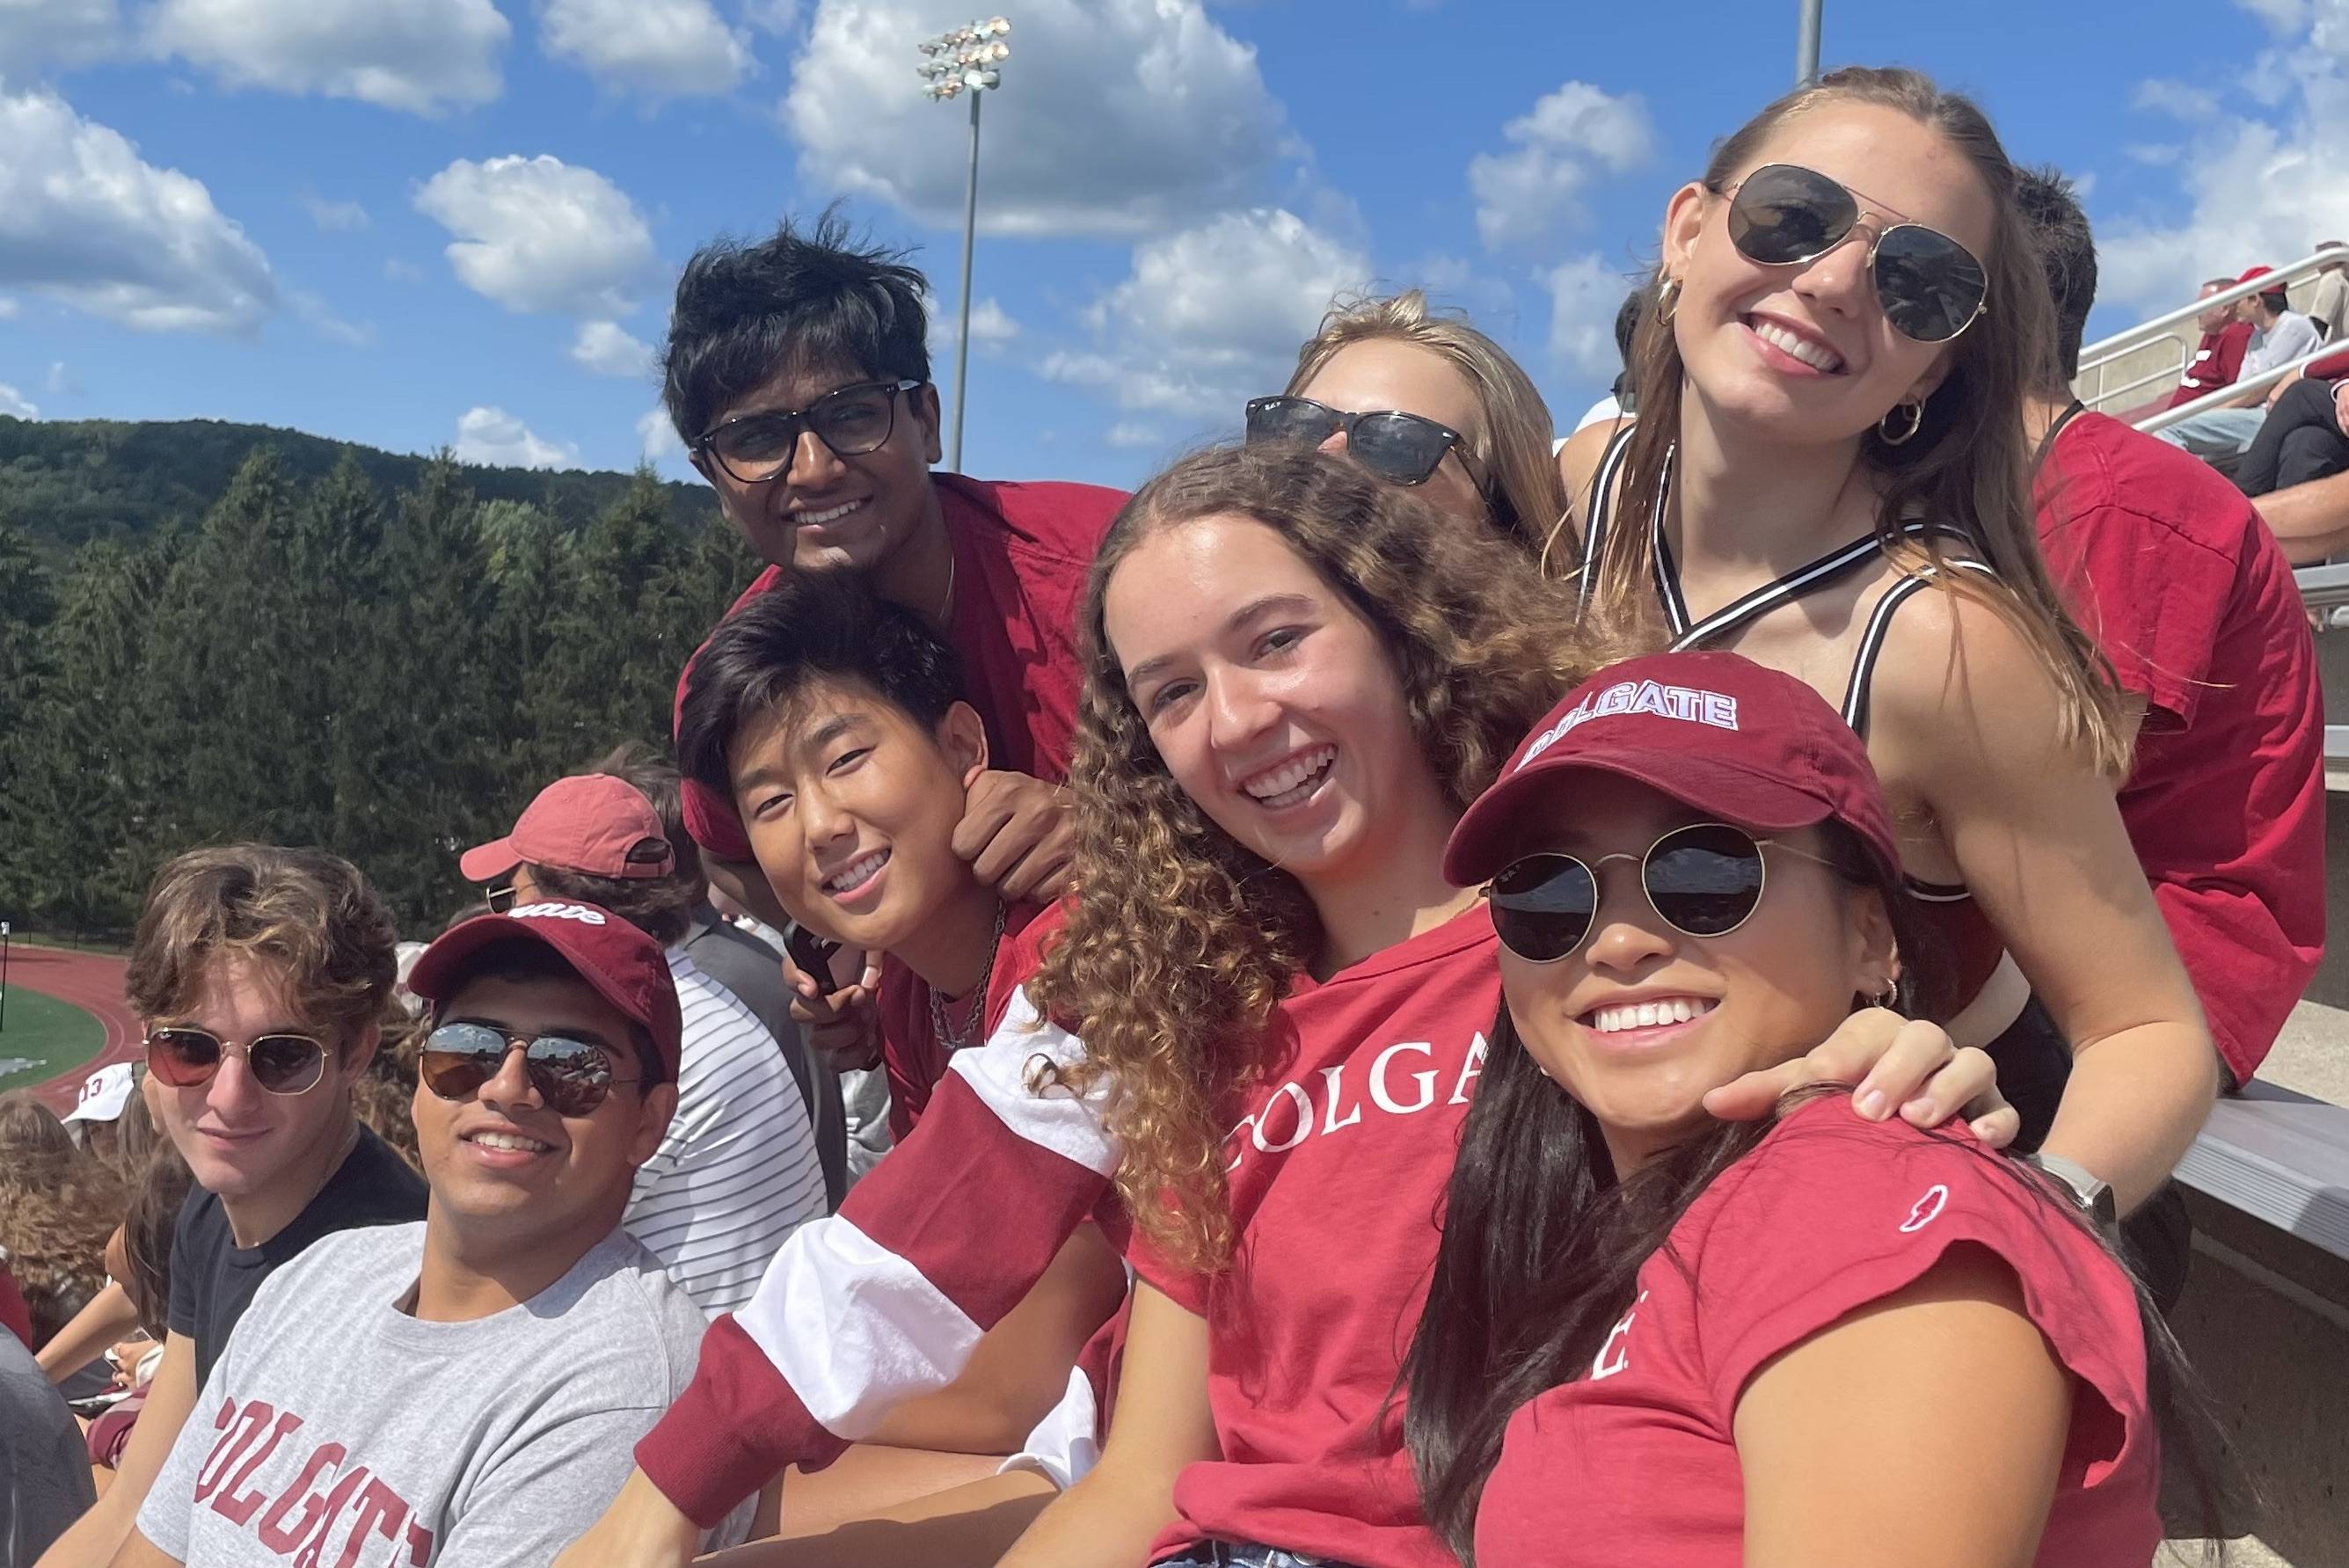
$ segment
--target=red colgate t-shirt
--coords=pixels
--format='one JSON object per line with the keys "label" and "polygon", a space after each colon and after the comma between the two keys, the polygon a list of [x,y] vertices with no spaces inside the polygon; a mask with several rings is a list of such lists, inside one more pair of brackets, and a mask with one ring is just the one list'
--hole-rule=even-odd
{"label": "red colgate t-shirt", "polygon": [[1435,1220],[1500,999],[1494,931],[1483,905],[1317,984],[1302,978],[1278,1014],[1275,1066],[1237,1110],[1228,1140],[1230,1196],[1239,1240],[1230,1269],[1203,1281],[1136,1247],[1142,1277],[1210,1320],[1210,1395],[1223,1459],[1186,1468],[1174,1489],[1179,1519],[1156,1542],[1154,1560],[1199,1540],[1249,1541],[1367,1568],[1448,1568],[1454,1563],[1424,1523],[1416,1484],[1401,1443],[1401,1404],[1387,1404],[1421,1310],[1438,1239]]}
{"label": "red colgate t-shirt", "polygon": [[[983,481],[951,473],[933,474],[954,552],[955,585],[949,640],[963,662],[967,696],[987,725],[991,766],[1059,782],[1066,775],[1081,676],[1075,628],[1087,573],[1107,526],[1125,500],[1124,493],[1087,484]],[[746,863],[754,858],[732,802],[688,779],[682,791],[686,823],[696,842],[722,860]],[[728,616],[784,581],[783,569],[771,565],[729,609]],[[678,683],[676,707],[680,710],[692,676],[690,659]]]}
{"label": "red colgate t-shirt", "polygon": [[2037,1563],[2048,1568],[2143,1568],[2159,1545],[2158,1435],[2147,1408],[2147,1355],[2134,1292],[2122,1270],[2053,1196],[2032,1192],[2023,1171],[1970,1140],[1858,1120],[1837,1099],[1802,1107],[1697,1200],[1637,1277],[1637,1298],[1583,1377],[1538,1397],[1516,1413],[1481,1501],[1475,1537],[1478,1562],[1520,1568],[1734,1568],[1742,1560],[1744,1494],[1732,1423],[1744,1387],[1771,1357],[1920,1278],[1956,1243],[1985,1246],[2015,1271],[2030,1317],[2075,1380],[2071,1435]]}
{"label": "red colgate t-shirt", "polygon": [[2323,721],[2313,641],[2288,562],[2250,501],[2199,459],[2104,416],[2083,413],[2064,426],[2040,474],[2038,530],[2044,556],[2075,617],[2111,660],[2122,686],[2148,704],[2133,768],[2116,797],[2120,813],[2226,1065],[2239,1082],[2249,1078],[2268,1052],[2321,958],[2325,931]]}

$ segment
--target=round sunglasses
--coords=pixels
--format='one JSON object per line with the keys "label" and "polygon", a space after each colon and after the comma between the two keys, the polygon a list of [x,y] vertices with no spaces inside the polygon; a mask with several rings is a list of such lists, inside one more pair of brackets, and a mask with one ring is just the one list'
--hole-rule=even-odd
{"label": "round sunglasses", "polygon": [[188,1026],[150,1028],[143,1043],[149,1070],[167,1087],[181,1088],[199,1087],[210,1081],[228,1055],[242,1054],[255,1082],[267,1093],[286,1097],[298,1096],[316,1087],[324,1076],[326,1047],[315,1037],[291,1033],[261,1035],[240,1046],[204,1030]]}
{"label": "round sunglasses", "polygon": [[[1904,222],[1877,230],[1868,253],[1875,292],[1888,320],[1902,335],[1921,343],[1948,343],[1970,327],[1986,310],[1987,278],[1981,262],[1962,244],[1930,227]],[[1765,266],[1790,266],[1815,261],[1839,246],[1860,222],[1860,201],[1847,188],[1827,176],[1800,166],[1773,163],[1755,170],[1729,190],[1728,232],[1733,245],[1745,259]]]}
{"label": "round sunglasses", "polygon": [[470,1099],[499,1073],[512,1049],[523,1051],[526,1075],[543,1103],[560,1117],[586,1117],[604,1102],[613,1084],[643,1081],[613,1076],[609,1055],[600,1046],[554,1034],[526,1037],[482,1023],[453,1022],[436,1026],[427,1037],[419,1057],[419,1078],[436,1097],[453,1101]]}
{"label": "round sunglasses", "polygon": [[1653,912],[1674,929],[1694,937],[1720,937],[1740,928],[1757,910],[1767,882],[1765,846],[1844,873],[1836,862],[1728,824],[1701,823],[1676,829],[1659,837],[1640,856],[1623,852],[1598,857],[1594,864],[1562,852],[1527,855],[1507,865],[1484,890],[1499,940],[1512,954],[1533,963],[1562,961],[1580,947],[1596,924],[1600,898],[1597,869],[1617,860],[1638,860],[1642,889]]}
{"label": "round sunglasses", "polygon": [[903,378],[850,385],[827,393],[801,410],[772,410],[750,414],[713,428],[693,443],[696,450],[710,456],[731,478],[743,484],[758,484],[787,474],[797,452],[802,430],[812,430],[835,456],[845,458],[868,454],[884,445],[892,435],[898,395],[922,387],[922,381]]}

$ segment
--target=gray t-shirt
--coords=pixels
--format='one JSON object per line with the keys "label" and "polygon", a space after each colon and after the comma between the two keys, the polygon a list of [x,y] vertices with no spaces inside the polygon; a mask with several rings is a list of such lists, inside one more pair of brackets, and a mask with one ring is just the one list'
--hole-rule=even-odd
{"label": "gray t-shirt", "polygon": [[[283,1568],[289,1562],[405,1568],[544,1568],[614,1498],[633,1466],[633,1447],[689,1381],[707,1319],[640,1243],[616,1231],[551,1286],[523,1305],[471,1323],[421,1322],[403,1311],[421,1266],[424,1224],[337,1233],[316,1243],[264,1283],[215,1367],[138,1517],[139,1531],[171,1557],[208,1568]],[[747,1505],[709,1542],[730,1544],[747,1533]]]}
{"label": "gray t-shirt", "polygon": [[2286,311],[2267,329],[2256,329],[2245,353],[2240,378],[2247,380],[2259,374],[2294,361],[2315,350],[2320,345],[2319,330],[2307,316]]}
{"label": "gray t-shirt", "polygon": [[96,1500],[85,1442],[71,1413],[30,1352],[6,1328],[0,1328],[0,1568],[28,1568]]}

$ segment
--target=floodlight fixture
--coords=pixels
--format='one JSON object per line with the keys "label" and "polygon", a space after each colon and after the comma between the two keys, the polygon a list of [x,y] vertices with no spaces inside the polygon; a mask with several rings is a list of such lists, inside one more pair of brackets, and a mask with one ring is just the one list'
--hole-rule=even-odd
{"label": "floodlight fixture", "polygon": [[926,83],[923,90],[936,101],[947,102],[968,91],[970,98],[969,159],[966,191],[959,311],[952,416],[947,458],[947,467],[960,470],[968,355],[981,100],[986,90],[999,88],[1002,79],[998,66],[1009,58],[1010,49],[1002,40],[1011,30],[1009,20],[999,15],[972,21],[924,41],[917,47],[926,60],[916,68]]}

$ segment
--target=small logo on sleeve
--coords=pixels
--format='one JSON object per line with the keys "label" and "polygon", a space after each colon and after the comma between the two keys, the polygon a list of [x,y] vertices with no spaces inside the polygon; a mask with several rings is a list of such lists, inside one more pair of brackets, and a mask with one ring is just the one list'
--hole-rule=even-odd
{"label": "small logo on sleeve", "polygon": [[1946,1185],[1936,1183],[1916,1201],[1905,1221],[1899,1227],[1900,1233],[1911,1233],[1920,1231],[1934,1222],[1943,1211],[1950,1195]]}

